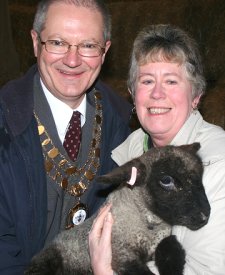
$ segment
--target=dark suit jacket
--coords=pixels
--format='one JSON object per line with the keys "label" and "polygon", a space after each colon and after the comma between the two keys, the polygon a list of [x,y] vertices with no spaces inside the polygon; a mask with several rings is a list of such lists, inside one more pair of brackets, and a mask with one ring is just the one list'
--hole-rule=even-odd
{"label": "dark suit jacket", "polygon": [[[36,65],[29,70],[25,76],[18,80],[11,81],[0,90],[0,274],[23,274],[23,270],[27,266],[31,259],[44,245],[45,237],[47,214],[47,198],[46,177],[42,153],[39,136],[37,130],[37,124],[33,114],[34,107],[33,92],[33,79],[37,71]],[[128,126],[129,122],[131,108],[130,104],[119,98],[116,95],[108,86],[99,81],[95,85],[102,92],[103,110],[103,117],[101,155],[100,161],[101,165],[99,174],[104,174],[111,170],[115,165],[111,158],[111,150],[121,143],[128,135],[130,131]],[[102,187],[96,183],[89,194],[87,199],[91,202],[93,214],[103,202],[105,197],[96,199],[97,190]]]}

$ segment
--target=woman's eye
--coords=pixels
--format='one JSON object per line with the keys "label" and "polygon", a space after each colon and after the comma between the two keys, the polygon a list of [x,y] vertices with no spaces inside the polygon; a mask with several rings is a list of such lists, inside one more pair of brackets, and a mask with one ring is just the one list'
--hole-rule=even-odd
{"label": "woman's eye", "polygon": [[167,80],[166,82],[170,85],[176,85],[177,83],[177,81],[173,80]]}
{"label": "woman's eye", "polygon": [[149,80],[142,80],[141,83],[145,85],[149,85],[153,83],[153,80],[147,79]]}

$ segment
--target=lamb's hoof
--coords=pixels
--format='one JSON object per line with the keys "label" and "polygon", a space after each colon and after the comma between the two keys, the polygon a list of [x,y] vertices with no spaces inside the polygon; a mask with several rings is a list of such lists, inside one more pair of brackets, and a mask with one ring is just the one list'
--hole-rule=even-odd
{"label": "lamb's hoof", "polygon": [[160,275],[182,275],[183,273],[185,262],[185,252],[180,243],[179,243],[174,235],[172,235],[163,239],[159,244],[156,249],[155,256],[155,261],[159,271]]}

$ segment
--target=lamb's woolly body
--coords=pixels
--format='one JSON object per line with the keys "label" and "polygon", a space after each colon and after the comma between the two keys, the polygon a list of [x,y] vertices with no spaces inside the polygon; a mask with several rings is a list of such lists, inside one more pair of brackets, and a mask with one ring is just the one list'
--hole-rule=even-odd
{"label": "lamb's woolly body", "polygon": [[[199,148],[199,143],[192,146],[181,147],[168,146],[159,149],[154,148],[142,156],[116,169],[111,173],[100,178],[111,183],[121,184],[119,188],[110,194],[106,201],[112,203],[112,212],[114,219],[112,235],[113,269],[120,274],[152,274],[147,267],[146,263],[151,260],[156,249],[159,258],[155,261],[164,267],[159,270],[167,270],[172,266],[174,274],[182,274],[183,267],[185,262],[185,255],[183,249],[174,236],[170,236],[171,226],[176,224],[183,225],[195,230],[206,224],[209,218],[210,208],[202,183],[203,168],[200,159],[196,156],[196,152]],[[93,217],[73,229],[62,232],[49,247],[34,258],[31,265],[26,274],[43,275],[47,274],[84,275],[91,274],[90,260],[88,250],[88,236],[94,217]],[[125,183],[129,180],[132,167],[136,167],[138,172],[136,182],[132,188]],[[167,247],[169,261],[160,258],[160,247]]]}
{"label": "lamb's woolly body", "polygon": [[112,203],[113,206],[111,210],[115,221],[114,221],[112,237],[113,261],[113,267],[118,268],[115,264],[119,261],[126,262],[128,258],[128,250],[129,252],[129,260],[132,261],[136,260],[138,251],[143,251],[144,256],[143,263],[150,260],[159,242],[171,233],[171,227],[148,209],[143,200],[140,202],[140,192],[144,191],[140,189],[133,190],[128,188],[122,188],[124,189],[117,190],[110,195],[107,201]]}
{"label": "lamb's woolly body", "polygon": [[[160,241],[171,233],[171,226],[164,222],[145,207],[143,209],[143,203],[138,199],[140,196],[140,189],[134,190],[127,188],[123,188],[113,192],[107,199],[106,202],[111,202],[113,206],[111,210],[115,221],[113,227],[112,239],[113,259],[113,265],[117,270],[117,272],[124,272],[124,267],[118,270],[117,262],[127,262],[128,252],[129,250],[129,261],[135,261],[137,257],[137,251],[143,251],[143,264],[150,260],[156,248]],[[88,234],[94,219],[93,216],[74,230],[66,231],[59,235],[54,242],[54,249],[60,251],[63,261],[63,272],[66,274],[91,274],[90,261],[87,246]],[[43,258],[49,257],[49,253],[52,253],[51,248],[50,249]],[[77,247],[79,252],[75,254],[74,247]],[[76,266],[76,273],[74,273],[74,266]],[[136,225],[131,227],[131,223]]]}

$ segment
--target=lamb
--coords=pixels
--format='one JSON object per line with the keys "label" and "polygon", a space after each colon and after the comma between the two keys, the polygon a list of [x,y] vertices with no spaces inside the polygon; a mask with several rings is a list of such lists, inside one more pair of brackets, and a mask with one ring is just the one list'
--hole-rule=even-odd
{"label": "lamb", "polygon": [[[141,156],[117,168],[110,173],[99,178],[103,182],[113,183],[119,187],[108,196],[106,203],[112,203],[112,212],[114,219],[112,238],[112,266],[117,274],[153,274],[148,268],[146,263],[155,257],[161,275],[182,274],[185,262],[185,252],[181,245],[171,233],[171,225],[182,225],[196,231],[207,223],[210,215],[210,206],[202,183],[203,165],[197,153],[200,147],[200,143],[194,143],[190,145],[176,146],[171,145],[160,148],[153,148]],[[92,274],[88,249],[88,233],[95,217],[91,217],[77,227],[63,232],[55,239],[51,245],[35,256],[25,274],[67,274]],[[134,185],[129,185],[134,182],[133,177],[137,177]]]}

